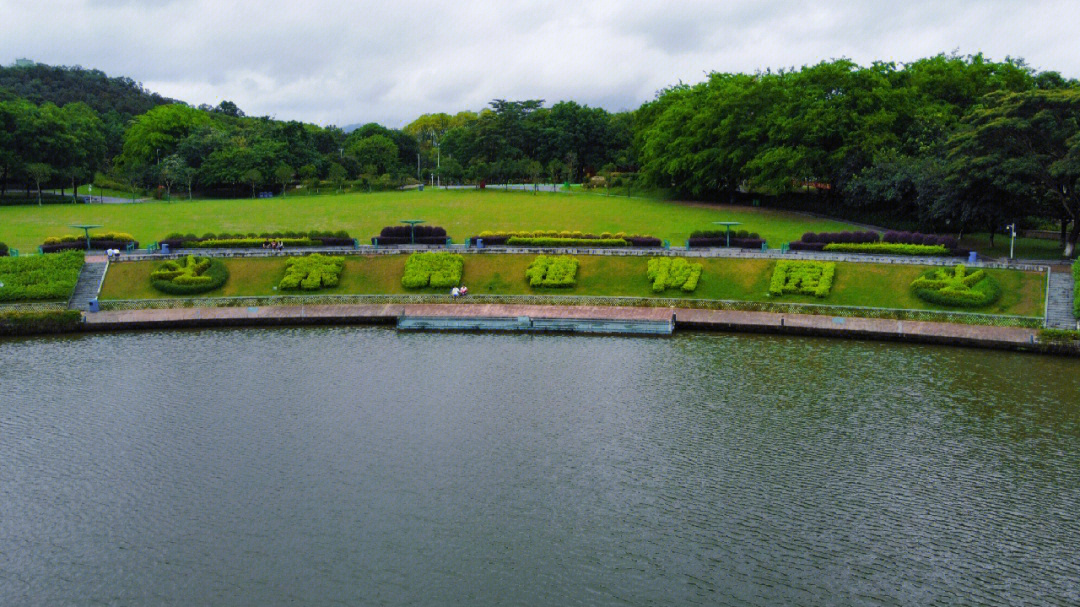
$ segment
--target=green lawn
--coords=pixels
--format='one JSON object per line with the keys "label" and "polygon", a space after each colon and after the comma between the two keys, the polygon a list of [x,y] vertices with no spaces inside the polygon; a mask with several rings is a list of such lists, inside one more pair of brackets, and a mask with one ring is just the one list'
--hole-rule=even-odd
{"label": "green lawn", "polygon": [[854,228],[848,224],[779,211],[611,196],[595,193],[568,194],[462,190],[429,190],[424,191],[361,193],[326,196],[291,196],[284,198],[151,202],[129,205],[71,205],[0,208],[0,241],[25,251],[33,251],[46,237],[71,233],[70,224],[102,224],[104,229],[132,233],[144,246],[174,232],[202,234],[208,232],[259,232],[277,230],[345,230],[365,243],[384,226],[397,224],[400,219],[418,218],[445,228],[458,243],[483,230],[543,229],[576,230],[593,232],[622,231],[655,235],[681,246],[692,230],[710,228],[713,221],[742,221],[746,230],[758,232],[774,246],[797,239],[806,231],[839,231]]}
{"label": "green lawn", "polygon": [[[1014,255],[1015,259],[1030,259],[1053,260],[1062,258],[1063,250],[1058,240],[1052,240],[1029,238],[1016,238]],[[999,234],[994,238],[994,247],[990,246],[988,233],[966,236],[961,242],[961,246],[976,250],[981,254],[999,258],[1008,258],[1010,250],[1010,237]]]}
{"label": "green lawn", "polygon": [[[920,300],[911,294],[908,285],[926,268],[921,266],[838,263],[834,285],[828,297],[796,296],[770,297],[767,291],[775,261],[764,259],[711,259],[701,259],[704,271],[697,290],[689,295],[673,289],[659,296],[684,298],[795,302],[910,309],[948,309]],[[653,297],[646,271],[647,257],[577,256],[581,263],[576,287],[569,289],[531,289],[525,279],[525,271],[534,255],[466,255],[463,281],[475,294],[548,294]],[[447,294],[445,289],[406,291],[400,284],[406,255],[347,256],[339,287],[318,292],[333,294],[396,294],[410,292]],[[224,260],[230,271],[230,280],[220,289],[204,296],[280,295],[274,288],[285,272],[285,258],[230,258]],[[979,312],[1032,316],[1042,316],[1045,278],[1042,274],[1007,270],[989,270],[1001,282],[1005,294],[999,302]],[[151,288],[148,277],[156,262],[127,262],[111,265],[101,295],[101,299],[129,299],[170,297]]]}

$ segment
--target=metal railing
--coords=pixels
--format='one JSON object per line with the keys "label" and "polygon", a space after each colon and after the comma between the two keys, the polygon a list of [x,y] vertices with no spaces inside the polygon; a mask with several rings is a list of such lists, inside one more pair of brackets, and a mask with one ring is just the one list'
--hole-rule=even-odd
{"label": "metal railing", "polygon": [[517,295],[472,295],[456,298],[446,295],[412,294],[392,294],[388,295],[313,295],[144,299],[140,300],[107,300],[100,303],[102,310],[130,310],[215,307],[255,307],[285,305],[365,305],[459,303],[522,305],[600,306],[619,307],[660,307],[690,309],[747,311],[789,314],[811,314],[850,318],[871,318],[953,323],[1010,327],[1040,328],[1045,319],[1037,317],[928,310],[900,309],[820,304],[725,300],[599,296]]}

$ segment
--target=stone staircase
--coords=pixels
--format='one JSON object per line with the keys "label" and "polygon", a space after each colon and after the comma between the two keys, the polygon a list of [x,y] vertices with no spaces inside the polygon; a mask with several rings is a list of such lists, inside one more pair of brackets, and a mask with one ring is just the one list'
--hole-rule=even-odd
{"label": "stone staircase", "polygon": [[1077,329],[1077,320],[1073,315],[1074,280],[1069,266],[1051,266],[1051,270],[1048,287],[1047,324],[1048,328],[1063,329]]}
{"label": "stone staircase", "polygon": [[68,309],[86,311],[89,307],[90,300],[98,296],[100,286],[108,265],[107,261],[87,261],[82,268],[75,288],[68,302]]}

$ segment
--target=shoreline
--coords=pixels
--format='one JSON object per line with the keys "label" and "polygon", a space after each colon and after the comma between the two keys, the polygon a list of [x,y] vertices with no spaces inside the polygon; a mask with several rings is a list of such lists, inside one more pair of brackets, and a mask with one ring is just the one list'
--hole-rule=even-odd
{"label": "shoreline", "polygon": [[341,304],[241,307],[184,308],[105,311],[85,314],[80,332],[93,332],[220,327],[258,327],[326,325],[395,325],[401,317],[429,317],[483,319],[515,317],[588,321],[671,321],[675,332],[688,330],[811,336],[961,346],[1079,356],[1080,347],[1038,341],[1038,329],[921,321],[765,312],[684,308],[651,308],[458,303],[454,304]]}

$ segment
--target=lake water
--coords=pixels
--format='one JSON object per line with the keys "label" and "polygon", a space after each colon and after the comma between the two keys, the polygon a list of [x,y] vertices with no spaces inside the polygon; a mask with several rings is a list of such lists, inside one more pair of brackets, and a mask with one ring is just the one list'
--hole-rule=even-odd
{"label": "lake water", "polygon": [[264,605],[281,604],[358,605],[1076,605],[1080,596],[1080,362],[1070,359],[966,349],[786,337],[683,334],[670,339],[488,334],[399,334],[389,329],[345,327],[110,334],[0,342],[0,605]]}

